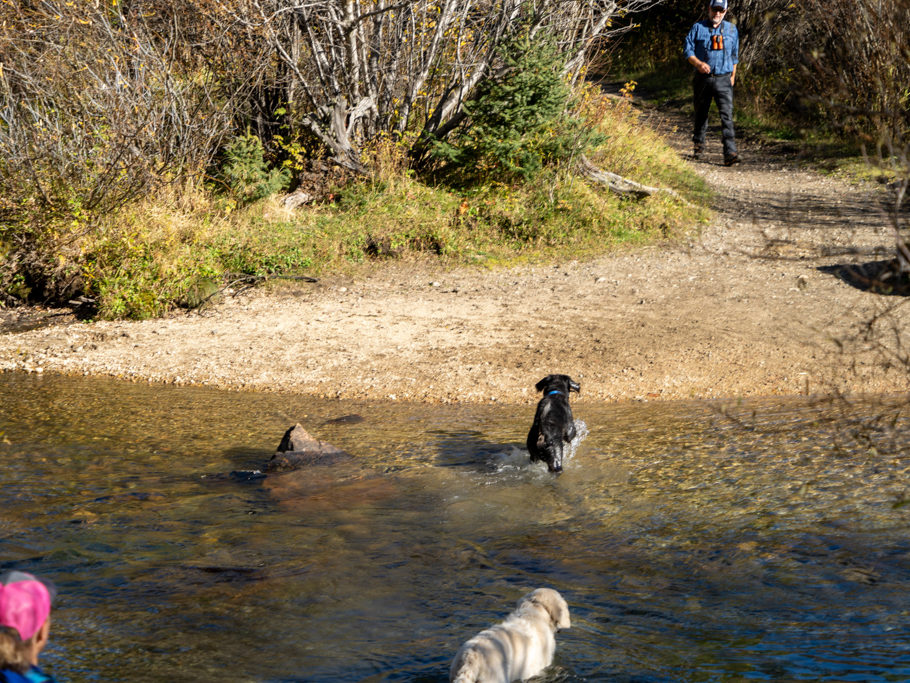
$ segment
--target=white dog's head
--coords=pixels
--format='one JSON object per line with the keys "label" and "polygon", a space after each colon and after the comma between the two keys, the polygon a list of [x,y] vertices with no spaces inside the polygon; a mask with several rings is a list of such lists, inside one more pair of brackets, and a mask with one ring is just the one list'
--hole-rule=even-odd
{"label": "white dog's head", "polygon": [[546,611],[550,618],[554,631],[558,629],[566,629],[571,627],[568,604],[556,590],[548,588],[538,588],[524,596],[518,603],[519,608],[528,603],[542,607]]}

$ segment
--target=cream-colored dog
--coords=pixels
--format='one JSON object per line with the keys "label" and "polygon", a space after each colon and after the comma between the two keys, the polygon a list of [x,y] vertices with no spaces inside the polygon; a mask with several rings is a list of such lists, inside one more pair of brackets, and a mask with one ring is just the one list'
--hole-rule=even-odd
{"label": "cream-colored dog", "polygon": [[456,655],[450,670],[450,681],[454,683],[508,683],[533,677],[552,663],[556,645],[554,635],[557,630],[571,627],[568,605],[557,591],[549,588],[539,588],[521,598],[517,607],[503,622],[481,632],[464,643]]}

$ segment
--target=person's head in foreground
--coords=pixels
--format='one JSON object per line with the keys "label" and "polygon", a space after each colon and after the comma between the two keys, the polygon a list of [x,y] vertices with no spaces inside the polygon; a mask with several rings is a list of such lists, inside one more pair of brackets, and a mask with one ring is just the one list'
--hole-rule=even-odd
{"label": "person's head in foreground", "polygon": [[51,604],[56,592],[52,584],[27,573],[14,570],[0,573],[0,680],[5,680],[7,671],[23,675],[25,680],[51,680],[41,676],[37,666],[39,656],[49,639]]}

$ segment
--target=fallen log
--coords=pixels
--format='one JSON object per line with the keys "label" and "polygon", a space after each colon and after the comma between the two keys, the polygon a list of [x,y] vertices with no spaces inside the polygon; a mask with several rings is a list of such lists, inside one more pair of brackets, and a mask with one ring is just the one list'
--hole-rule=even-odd
{"label": "fallen log", "polygon": [[599,184],[606,185],[610,191],[625,198],[633,198],[639,200],[645,197],[660,193],[665,193],[688,206],[694,205],[674,190],[667,188],[663,188],[644,185],[625,178],[615,173],[603,170],[594,165],[587,157],[581,156],[578,165],[579,172],[586,178]]}

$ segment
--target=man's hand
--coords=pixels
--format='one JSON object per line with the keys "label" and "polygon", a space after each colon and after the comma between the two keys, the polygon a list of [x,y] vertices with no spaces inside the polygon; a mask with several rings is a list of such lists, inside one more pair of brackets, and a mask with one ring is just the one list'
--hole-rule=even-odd
{"label": "man's hand", "polygon": [[699,72],[703,74],[709,74],[711,70],[709,65],[707,63],[700,60],[694,55],[691,55],[687,61]]}

